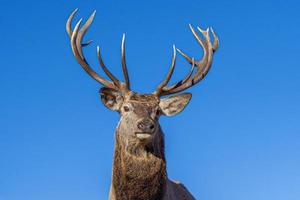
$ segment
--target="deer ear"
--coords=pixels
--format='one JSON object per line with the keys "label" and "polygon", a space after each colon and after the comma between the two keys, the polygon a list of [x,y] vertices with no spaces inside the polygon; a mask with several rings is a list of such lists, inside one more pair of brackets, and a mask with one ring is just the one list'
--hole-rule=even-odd
{"label": "deer ear", "polygon": [[167,116],[171,116],[175,115],[183,110],[189,102],[192,96],[192,94],[190,93],[181,93],[183,94],[179,94],[171,96],[170,96],[164,99],[161,99],[159,104],[160,108],[161,109],[163,114]]}
{"label": "deer ear", "polygon": [[102,87],[99,92],[100,94],[102,103],[108,108],[115,111],[118,111],[123,101],[123,97],[121,93],[122,92],[120,92],[116,90],[105,87]]}

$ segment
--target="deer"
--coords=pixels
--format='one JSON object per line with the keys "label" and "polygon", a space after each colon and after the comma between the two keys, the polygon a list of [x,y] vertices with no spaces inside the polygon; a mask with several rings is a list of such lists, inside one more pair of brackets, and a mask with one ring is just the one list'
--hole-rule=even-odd
{"label": "deer", "polygon": [[[105,79],[93,70],[88,63],[82,49],[90,44],[91,40],[83,43],[83,37],[92,23],[96,13],[95,10],[90,16],[85,23],[81,26],[82,18],[78,21],[73,30],[71,24],[78,9],[75,9],[68,18],[66,25],[66,29],[69,37],[72,51],[77,61],[87,73],[92,78],[102,85],[99,92],[102,103],[110,110],[118,112],[121,117],[115,131],[114,141],[115,139],[112,172],[112,177],[109,195],[109,200],[195,200],[193,196],[183,184],[168,178],[166,168],[166,161],[164,149],[164,135],[159,123],[160,116],[173,116],[181,112],[191,100],[192,93],[181,93],[181,92],[199,83],[207,74],[211,68],[213,55],[219,46],[219,40],[212,28],[203,30],[197,26],[197,32],[192,25],[189,25],[190,30],[203,50],[203,57],[199,60],[195,60],[173,45],[173,53],[170,67],[165,79],[158,85],[153,93],[143,94],[131,90],[127,66],[125,56],[125,34],[123,34],[121,46],[121,51],[122,69],[124,77],[124,83],[115,77],[105,65],[101,55],[99,46],[97,46],[97,55],[100,66],[109,79]],[[187,61],[191,66],[189,72],[185,75],[183,79],[173,84],[168,84],[172,76],[176,61],[176,52],[179,52]],[[213,43],[210,39],[210,33],[213,37]]]}

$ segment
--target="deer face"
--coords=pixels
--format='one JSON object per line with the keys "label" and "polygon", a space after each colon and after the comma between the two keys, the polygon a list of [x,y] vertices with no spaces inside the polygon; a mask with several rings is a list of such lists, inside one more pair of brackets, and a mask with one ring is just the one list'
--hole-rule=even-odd
{"label": "deer face", "polygon": [[159,137],[160,131],[159,118],[161,115],[172,116],[182,111],[188,103],[191,97],[191,93],[185,93],[172,96],[162,99],[153,94],[140,94],[131,92],[126,95],[124,95],[118,91],[104,87],[100,91],[101,99],[104,105],[108,108],[115,111],[119,112],[120,116],[120,121],[117,130],[118,137],[127,144],[138,145],[146,145],[152,142],[154,142],[157,137]]}

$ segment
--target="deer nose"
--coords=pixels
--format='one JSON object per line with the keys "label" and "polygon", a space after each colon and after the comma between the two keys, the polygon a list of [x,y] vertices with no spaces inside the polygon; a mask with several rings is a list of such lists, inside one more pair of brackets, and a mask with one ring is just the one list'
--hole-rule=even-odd
{"label": "deer nose", "polygon": [[143,119],[137,123],[137,126],[140,131],[149,133],[153,132],[155,128],[155,124],[153,120],[149,119]]}

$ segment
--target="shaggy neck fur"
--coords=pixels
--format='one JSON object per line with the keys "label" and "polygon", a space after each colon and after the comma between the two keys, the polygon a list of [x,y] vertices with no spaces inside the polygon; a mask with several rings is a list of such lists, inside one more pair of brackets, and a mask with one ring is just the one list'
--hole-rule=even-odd
{"label": "shaggy neck fur", "polygon": [[147,146],[139,146],[136,144],[125,145],[123,141],[118,137],[120,137],[118,133],[116,133],[116,140],[114,156],[112,184],[113,184],[115,195],[117,200],[159,200],[163,198],[163,196],[167,178],[165,157],[164,154],[164,145],[163,134],[157,134],[157,136],[152,143]]}

